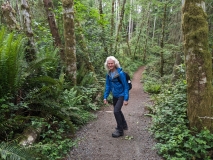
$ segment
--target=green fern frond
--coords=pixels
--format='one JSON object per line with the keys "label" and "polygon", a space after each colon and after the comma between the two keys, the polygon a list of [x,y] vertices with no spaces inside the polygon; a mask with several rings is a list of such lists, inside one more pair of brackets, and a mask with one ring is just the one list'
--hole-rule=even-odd
{"label": "green fern frond", "polygon": [[0,145],[0,154],[2,159],[13,160],[36,160],[36,158],[34,154],[32,152],[30,148],[27,148],[21,147],[15,144],[5,143],[6,142],[1,142]]}
{"label": "green fern frond", "polygon": [[[19,84],[23,81],[21,81],[19,76],[21,75],[20,72],[22,71],[22,67],[24,64],[23,60],[22,62],[23,56],[23,39],[21,35],[14,36],[14,33],[11,33],[7,35],[6,36],[5,31],[3,28],[0,32],[0,68],[1,72],[0,77],[0,82],[1,90],[0,94],[1,96],[5,94],[6,93],[14,93],[21,84]],[[3,40],[2,38],[3,36]]]}
{"label": "green fern frond", "polygon": [[33,79],[32,81],[37,82],[44,83],[48,85],[62,85],[58,79],[54,79],[48,76],[43,76],[34,78]]}
{"label": "green fern frond", "polygon": [[2,26],[0,33],[0,46],[2,46],[3,41],[4,41],[6,29],[3,27]]}
{"label": "green fern frond", "polygon": [[[31,107],[31,110],[45,112],[43,113],[50,114],[57,117],[62,120],[65,120],[68,125],[70,128],[71,133],[74,134],[75,131],[74,126],[69,117],[64,114],[60,112],[61,111],[57,109],[59,108],[55,106],[50,105],[52,106],[47,105],[47,103],[42,103],[42,104],[37,102],[37,107]],[[43,106],[44,107],[39,107],[39,106]],[[35,104],[36,106],[36,103]]]}
{"label": "green fern frond", "polygon": [[48,63],[53,62],[56,60],[53,58],[45,58],[41,59],[41,58],[35,61],[32,61],[29,65],[26,71],[28,73],[27,76],[31,75],[33,73],[37,70],[41,68],[44,64],[50,62]]}
{"label": "green fern frond", "polygon": [[90,73],[86,72],[85,71],[83,67],[82,66],[80,70],[78,70],[77,75],[77,80],[78,80],[77,84],[81,86],[88,86],[88,85],[96,83],[96,81],[95,76],[93,72],[88,72]]}

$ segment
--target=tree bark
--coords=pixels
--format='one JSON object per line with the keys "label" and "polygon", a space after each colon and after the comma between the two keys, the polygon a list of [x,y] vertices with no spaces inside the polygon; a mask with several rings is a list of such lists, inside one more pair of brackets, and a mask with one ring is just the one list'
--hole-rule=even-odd
{"label": "tree bark", "polygon": [[137,34],[136,45],[135,43],[134,54],[133,52],[135,58],[138,47],[140,47],[140,44],[139,43],[141,38],[143,38],[143,36],[141,36],[142,33],[144,29],[143,25],[144,27],[145,25],[145,15],[148,15],[148,10],[143,11],[145,12],[141,12],[142,16],[141,19],[141,21],[140,26],[138,22],[139,28],[138,26],[139,32],[139,34]]}
{"label": "tree bark", "polygon": [[153,28],[152,41],[152,47],[154,44],[155,32],[156,22],[157,16],[155,15],[153,24]]}
{"label": "tree bark", "polygon": [[19,144],[23,146],[28,146],[34,144],[34,143],[38,138],[42,130],[42,128],[37,128],[37,129],[30,127],[28,128],[26,128],[23,133],[22,137],[24,137],[20,140]]}
{"label": "tree bark", "polygon": [[182,11],[183,16],[183,20],[182,24],[184,39],[184,49],[186,68],[187,92],[187,113],[190,124],[190,128],[192,129],[195,127],[200,131],[205,127],[212,131],[213,127],[212,119],[209,117],[212,117],[212,68],[211,55],[209,51],[208,42],[208,29],[207,16],[205,12],[205,1],[199,0],[200,1],[190,0],[185,0],[184,6]]}
{"label": "tree bark", "polygon": [[102,1],[103,0],[99,0],[99,9],[100,19],[102,32],[101,37],[100,37],[102,41],[103,46],[106,56],[108,55],[108,51],[107,44],[105,38],[105,34],[106,36],[105,32],[105,28],[103,23],[102,22],[104,21],[103,16]]}
{"label": "tree bark", "polygon": [[49,24],[51,33],[53,37],[54,41],[54,45],[57,47],[61,47],[61,39],[59,34],[58,29],[56,24],[55,15],[53,11],[54,7],[53,9],[53,5],[52,0],[43,0],[44,6],[46,11]]}
{"label": "tree bark", "polygon": [[67,67],[67,73],[70,78],[72,83],[75,85],[76,85],[76,74],[77,70],[76,61],[76,43],[74,29],[74,7],[73,0],[62,0],[62,5],[64,10],[63,14],[64,26],[64,33],[65,47],[64,51],[65,55],[65,63]]}
{"label": "tree bark", "polygon": [[164,74],[164,51],[163,53],[164,43],[165,29],[166,18],[166,14],[167,4],[165,4],[164,9],[164,13],[162,25],[162,33],[161,37],[162,35],[160,45],[161,49],[160,58],[161,56],[160,61],[160,74],[162,78]]}
{"label": "tree bark", "polygon": [[145,39],[144,49],[143,58],[143,62],[147,61],[146,60],[147,46],[148,48],[147,43],[149,36],[149,30],[150,26],[149,28],[150,16],[150,4],[149,2],[147,11],[147,15],[146,19],[147,17],[146,28],[146,32],[145,30],[146,34]]}
{"label": "tree bark", "polygon": [[1,5],[2,15],[5,21],[7,26],[8,26],[10,30],[20,30],[20,27],[17,21],[16,20],[15,15],[15,11],[12,7],[8,1],[7,2]]}
{"label": "tree bark", "polygon": [[114,6],[115,4],[115,0],[112,0],[111,13],[111,36],[110,49],[110,53],[112,56],[113,46],[113,39],[114,35],[113,37],[115,25],[114,18],[115,10]]}
{"label": "tree bark", "polygon": [[65,61],[63,46],[61,42],[61,40],[57,25],[54,12],[53,11],[54,8],[52,0],[43,0],[44,6],[45,9],[47,14],[47,18],[49,23],[50,30],[54,41],[54,46],[59,48],[60,57],[63,62]]}
{"label": "tree bark", "polygon": [[35,47],[33,31],[31,25],[31,20],[30,9],[28,3],[28,1],[26,0],[21,0],[21,7],[23,24],[23,28],[27,37],[28,37],[28,44],[27,44],[28,46],[26,50],[26,59],[29,63],[30,62],[34,60],[35,60],[36,56],[36,47]]}
{"label": "tree bark", "polygon": [[115,49],[114,54],[116,54],[117,50],[118,43],[120,38],[120,32],[122,28],[123,19],[124,15],[125,9],[126,0],[123,0],[122,11],[121,9],[119,24],[118,25],[116,39],[115,45]]}

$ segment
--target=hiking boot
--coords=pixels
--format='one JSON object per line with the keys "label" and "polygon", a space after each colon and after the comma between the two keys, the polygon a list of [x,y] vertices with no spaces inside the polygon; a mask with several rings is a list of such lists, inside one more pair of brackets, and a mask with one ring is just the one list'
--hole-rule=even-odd
{"label": "hiking boot", "polygon": [[120,131],[116,129],[112,134],[112,137],[116,137],[114,138],[119,137],[124,135],[123,132]]}
{"label": "hiking boot", "polygon": [[[124,126],[126,127],[123,127],[123,130],[128,130],[128,126]],[[116,127],[115,129],[117,130],[119,128]]]}

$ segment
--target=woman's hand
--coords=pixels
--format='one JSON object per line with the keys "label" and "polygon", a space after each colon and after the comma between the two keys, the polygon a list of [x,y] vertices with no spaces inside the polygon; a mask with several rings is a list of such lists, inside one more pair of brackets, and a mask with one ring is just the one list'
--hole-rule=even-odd
{"label": "woman's hand", "polygon": [[104,100],[104,104],[108,104],[108,102],[105,98]]}
{"label": "woman's hand", "polygon": [[128,101],[124,101],[123,103],[124,105],[128,105]]}

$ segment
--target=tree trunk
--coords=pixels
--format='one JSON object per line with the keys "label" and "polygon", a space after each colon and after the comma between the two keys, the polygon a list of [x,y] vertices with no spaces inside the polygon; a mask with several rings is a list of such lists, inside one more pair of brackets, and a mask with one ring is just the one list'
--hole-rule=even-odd
{"label": "tree trunk", "polygon": [[154,22],[153,27],[152,41],[152,47],[154,44],[155,32],[156,22],[157,16],[155,14],[154,20],[153,24]]}
{"label": "tree trunk", "polygon": [[94,68],[90,60],[90,56],[88,50],[84,36],[82,32],[82,30],[83,30],[79,21],[77,19],[76,22],[76,29],[79,31],[76,33],[80,33],[78,34],[76,34],[76,38],[78,43],[82,50],[84,55],[82,56],[84,57],[76,57],[79,58],[78,63],[80,63],[80,67],[83,64],[85,64],[85,68],[87,73],[90,72],[94,72]]}
{"label": "tree trunk", "polygon": [[200,131],[205,127],[212,131],[212,126],[213,124],[211,119],[212,115],[212,70],[211,55],[209,51],[208,45],[208,29],[207,16],[205,12],[205,1],[185,0],[183,11],[183,20],[182,24],[184,39],[184,48],[186,68],[187,92],[187,103],[188,101],[187,113],[190,124],[190,128],[192,129],[195,127]]}
{"label": "tree trunk", "polygon": [[73,0],[62,0],[62,5],[64,10],[63,14],[64,28],[64,33],[65,47],[64,51],[65,55],[65,63],[67,67],[67,73],[70,78],[72,83],[75,85],[76,85],[76,74],[77,70],[76,61],[76,45],[74,29],[74,7]]}
{"label": "tree trunk", "polygon": [[148,11],[149,13],[148,9],[146,10],[144,11],[146,12],[141,12],[142,16],[141,19],[141,23],[139,27],[138,26],[139,30],[139,34],[137,35],[136,46],[135,44],[134,54],[134,58],[136,55],[137,49],[140,48],[140,44],[139,43],[141,38],[143,38],[143,36],[141,36],[142,32],[144,31],[144,27],[146,24],[145,25],[145,20],[146,14],[148,17]]}
{"label": "tree trunk", "polygon": [[53,11],[54,8],[52,0],[43,0],[44,6],[45,9],[47,14],[47,18],[49,23],[50,30],[53,38],[55,47],[58,47],[60,51],[60,57],[63,62],[65,61],[63,46],[62,45],[60,36],[57,25],[55,18],[55,15]]}
{"label": "tree trunk", "polygon": [[54,45],[57,47],[61,47],[61,39],[59,34],[58,29],[56,24],[55,15],[53,11],[53,5],[52,0],[43,0],[44,6],[46,11],[49,24],[51,33],[53,37],[54,41]]}
{"label": "tree trunk", "polygon": [[20,27],[17,21],[16,20],[15,10],[14,10],[8,1],[7,2],[1,5],[2,15],[5,21],[7,26],[8,26],[10,30],[16,30],[14,29],[19,30],[20,30]]}
{"label": "tree trunk", "polygon": [[22,137],[24,137],[20,140],[19,144],[23,146],[28,146],[34,144],[34,143],[38,138],[42,130],[42,128],[37,128],[37,129],[30,127],[28,128],[26,128],[23,133]]}
{"label": "tree trunk", "polygon": [[108,55],[108,51],[107,44],[105,38],[105,34],[106,36],[105,32],[105,28],[103,24],[102,24],[104,20],[103,17],[102,1],[103,0],[99,0],[99,9],[100,19],[102,32],[101,37],[100,37],[102,41],[103,46],[106,56]]}
{"label": "tree trunk", "polygon": [[164,13],[162,25],[162,35],[160,45],[161,49],[160,58],[161,56],[160,61],[160,74],[162,78],[164,74],[164,51],[163,53],[164,43],[165,29],[166,15],[167,4],[165,4],[164,9]]}
{"label": "tree trunk", "polygon": [[114,35],[113,37],[115,25],[114,18],[114,16],[115,12],[114,14],[115,10],[114,6],[115,4],[115,0],[112,0],[112,4],[111,9],[112,7],[111,12],[111,36],[110,49],[110,53],[112,56],[113,45],[113,41],[114,41],[113,39]]}
{"label": "tree trunk", "polygon": [[115,49],[114,54],[116,54],[117,50],[118,43],[120,38],[120,32],[122,28],[123,19],[124,15],[125,8],[126,0],[123,0],[122,10],[121,10],[119,23],[118,26],[117,32],[115,45]]}
{"label": "tree trunk", "polygon": [[[132,13],[130,10],[129,18],[128,31],[128,40],[129,42],[132,37],[133,25],[132,15]],[[130,8],[134,7],[133,6],[133,0],[130,0]]]}
{"label": "tree trunk", "polygon": [[177,68],[182,62],[181,53],[179,52],[177,52],[175,56],[176,56],[175,59],[175,63],[173,69],[172,80],[173,85],[179,77],[180,76],[178,72]]}
{"label": "tree trunk", "polygon": [[146,57],[147,49],[148,45],[147,47],[147,43],[149,36],[149,30],[150,26],[149,28],[150,16],[150,3],[148,4],[147,15],[146,29],[145,33],[146,32],[145,40],[144,49],[143,58],[143,62],[146,62]]}
{"label": "tree trunk", "polygon": [[34,60],[35,60],[36,56],[36,47],[35,47],[33,31],[31,25],[31,20],[30,9],[28,3],[28,1],[26,0],[21,0],[21,8],[22,14],[23,26],[25,33],[28,38],[28,42],[27,46],[28,46],[26,50],[26,59],[29,63],[30,62]]}
{"label": "tree trunk", "polygon": [[[170,17],[168,21],[169,21],[169,26],[171,27],[168,27],[168,43],[174,44],[175,45],[179,43],[181,43],[182,39],[182,35],[181,22],[180,24],[181,20],[181,10],[176,12],[173,11],[171,15],[168,17]],[[175,6],[174,10],[177,10],[175,9],[179,8],[179,6]]]}

